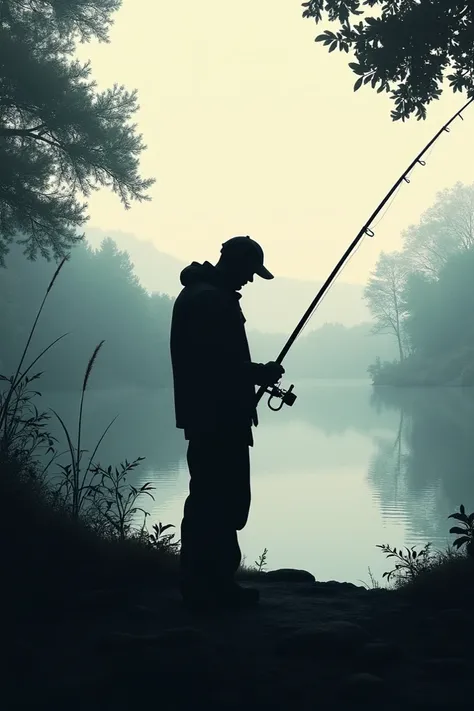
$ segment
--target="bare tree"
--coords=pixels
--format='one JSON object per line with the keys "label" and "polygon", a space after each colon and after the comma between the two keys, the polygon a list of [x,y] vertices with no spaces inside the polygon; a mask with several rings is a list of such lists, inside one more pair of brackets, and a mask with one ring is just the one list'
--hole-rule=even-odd
{"label": "bare tree", "polygon": [[382,253],[364,291],[364,296],[374,319],[374,325],[372,330],[373,334],[391,334],[397,339],[400,361],[404,360],[405,355],[406,341],[403,327],[405,315],[405,309],[403,299],[403,294],[409,270],[405,255],[399,252],[389,253]]}

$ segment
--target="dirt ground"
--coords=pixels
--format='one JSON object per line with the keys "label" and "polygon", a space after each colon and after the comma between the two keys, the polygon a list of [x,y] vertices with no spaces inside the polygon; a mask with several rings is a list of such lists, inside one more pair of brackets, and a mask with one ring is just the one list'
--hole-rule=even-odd
{"label": "dirt ground", "polygon": [[7,659],[4,663],[3,710],[44,709],[50,711],[117,711],[142,708],[189,710],[284,709],[302,711],[317,709],[406,709],[434,711],[469,703],[474,694],[474,607],[437,607],[415,604],[398,591],[370,590],[347,583],[317,582],[308,572],[283,570],[264,573],[255,583],[262,593],[259,607],[251,611],[195,616],[183,609],[177,590],[146,584],[78,589],[74,595],[49,594],[11,619],[5,607]]}

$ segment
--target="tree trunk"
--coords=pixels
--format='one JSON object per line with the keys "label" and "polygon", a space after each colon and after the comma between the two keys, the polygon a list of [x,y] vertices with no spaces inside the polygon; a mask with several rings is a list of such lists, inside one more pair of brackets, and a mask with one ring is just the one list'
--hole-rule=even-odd
{"label": "tree trunk", "polygon": [[399,330],[398,329],[396,334],[399,350],[400,363],[404,361],[404,356],[402,344],[401,337]]}

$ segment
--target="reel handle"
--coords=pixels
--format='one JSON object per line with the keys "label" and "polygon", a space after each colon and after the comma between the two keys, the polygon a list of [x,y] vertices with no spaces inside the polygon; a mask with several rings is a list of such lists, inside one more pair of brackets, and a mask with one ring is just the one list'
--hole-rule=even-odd
{"label": "reel handle", "polygon": [[[291,384],[287,391],[281,388],[277,385],[265,390],[270,396],[268,400],[268,406],[272,411],[277,412],[281,410],[285,404],[292,407],[297,397],[293,391],[295,385]],[[273,399],[278,399],[282,402],[276,407],[271,404]]]}

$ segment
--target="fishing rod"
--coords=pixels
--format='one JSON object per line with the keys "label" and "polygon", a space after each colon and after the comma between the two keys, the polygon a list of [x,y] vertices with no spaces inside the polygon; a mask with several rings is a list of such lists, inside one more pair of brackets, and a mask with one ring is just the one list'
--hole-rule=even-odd
{"label": "fishing rod", "polygon": [[[330,274],[301,318],[276,359],[277,363],[281,364],[288,352],[318,306],[327,291],[332,284],[347,261],[357,247],[364,236],[374,237],[376,233],[370,228],[373,222],[403,182],[410,183],[408,176],[417,164],[423,166],[427,165],[422,158],[444,132],[450,132],[450,126],[458,117],[464,120],[462,114],[474,100],[473,96],[462,108],[455,113],[449,121],[445,123],[417,156],[394,184],[360,230]],[[274,411],[279,411],[284,404],[292,406],[297,397],[293,391],[294,385],[289,386],[288,390],[281,389],[279,381],[275,386],[261,386],[258,390],[256,396],[257,405],[265,393],[269,394],[268,407]],[[280,404],[276,407],[271,404],[273,399],[280,399]]]}

